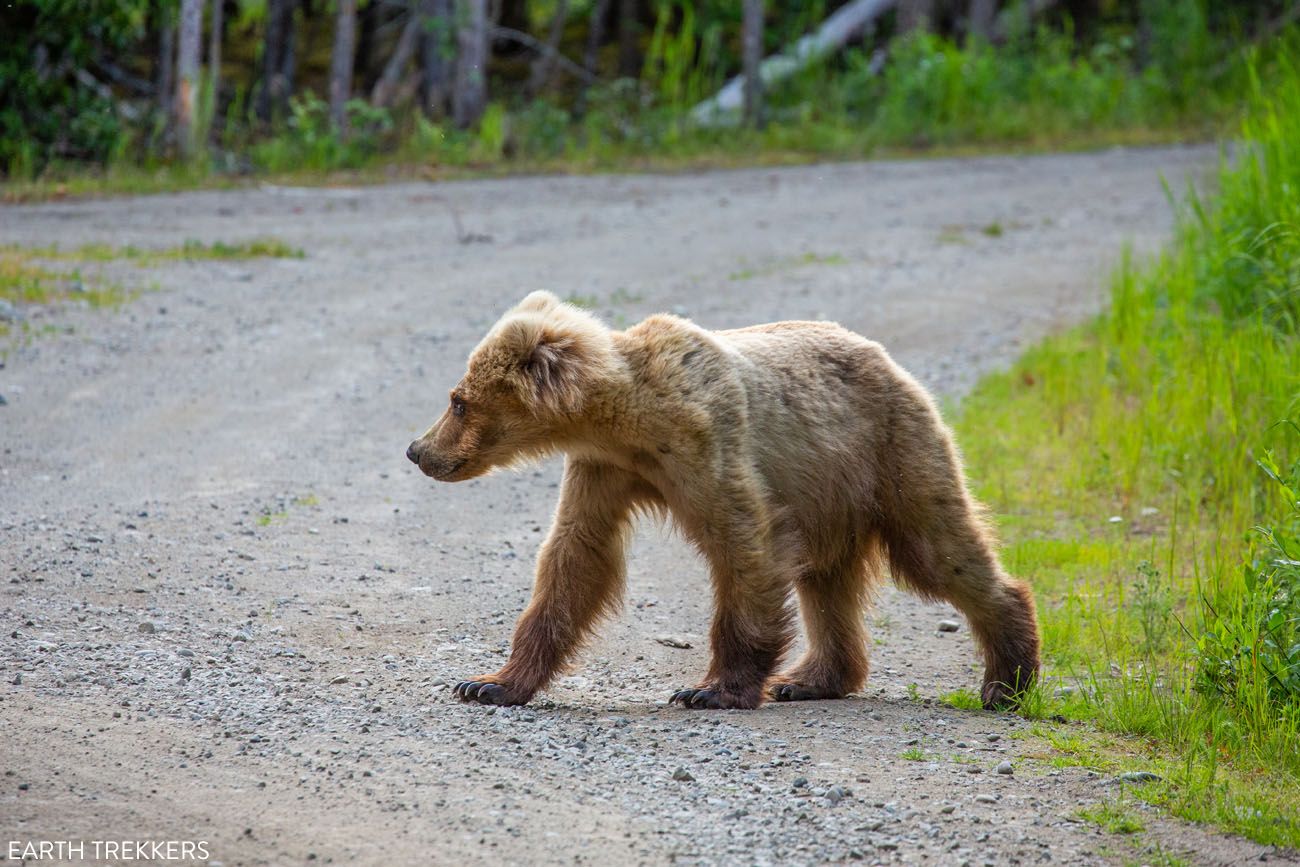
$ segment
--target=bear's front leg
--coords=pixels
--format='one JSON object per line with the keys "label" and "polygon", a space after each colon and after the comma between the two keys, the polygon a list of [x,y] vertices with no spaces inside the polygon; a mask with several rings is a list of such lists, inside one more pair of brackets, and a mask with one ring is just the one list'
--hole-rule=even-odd
{"label": "bear's front leg", "polygon": [[764,701],[766,684],[784,655],[792,637],[792,612],[788,603],[791,582],[774,558],[766,514],[760,499],[737,492],[725,499],[726,508],[713,511],[709,523],[687,527],[708,557],[714,591],[714,617],[711,629],[712,662],[704,679],[697,686],[675,692],[669,702],[696,709],[755,708]]}
{"label": "bear's front leg", "polygon": [[598,464],[572,460],[567,463],[555,522],[540,552],[532,601],[516,625],[510,658],[500,671],[458,683],[452,692],[463,701],[499,705],[525,704],[566,665],[600,614],[616,608],[621,599],[625,576],[624,550],[629,532],[632,509],[648,496],[643,483],[624,471]]}

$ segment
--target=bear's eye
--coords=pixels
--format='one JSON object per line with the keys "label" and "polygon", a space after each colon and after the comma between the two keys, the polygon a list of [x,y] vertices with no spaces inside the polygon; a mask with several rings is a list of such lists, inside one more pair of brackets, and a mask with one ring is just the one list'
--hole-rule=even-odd
{"label": "bear's eye", "polygon": [[466,406],[465,402],[458,396],[453,395],[451,398],[451,411],[454,416],[461,417],[465,414]]}

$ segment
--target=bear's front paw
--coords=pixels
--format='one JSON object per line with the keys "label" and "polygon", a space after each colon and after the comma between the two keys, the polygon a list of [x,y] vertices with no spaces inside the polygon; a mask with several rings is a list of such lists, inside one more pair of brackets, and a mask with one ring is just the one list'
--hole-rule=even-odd
{"label": "bear's front paw", "polygon": [[503,706],[521,705],[527,702],[531,696],[521,695],[506,685],[497,682],[490,675],[485,677],[460,682],[453,689],[453,694],[463,702]]}
{"label": "bear's front paw", "polygon": [[761,693],[757,689],[743,693],[734,692],[715,687],[706,686],[679,690],[669,700],[669,704],[678,704],[685,708],[696,709],[729,709],[734,708],[749,709],[757,707],[761,701]]}

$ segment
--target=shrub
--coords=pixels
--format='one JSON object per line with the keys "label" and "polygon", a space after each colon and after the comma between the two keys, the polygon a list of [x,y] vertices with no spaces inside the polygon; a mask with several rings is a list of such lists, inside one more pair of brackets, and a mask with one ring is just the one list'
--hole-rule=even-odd
{"label": "shrub", "polygon": [[1217,605],[1206,600],[1206,631],[1197,644],[1199,683],[1203,690],[1214,692],[1237,704],[1252,704],[1251,699],[1265,698],[1268,704],[1300,703],[1300,459],[1287,471],[1281,470],[1270,452],[1258,462],[1263,471],[1276,484],[1288,508],[1271,527],[1257,527],[1259,547],[1243,570],[1241,587]]}
{"label": "shrub", "polygon": [[19,0],[0,9],[0,61],[0,175],[35,175],[56,158],[105,162],[119,145],[122,129],[114,103],[104,87],[96,87],[87,68],[99,54],[125,45],[142,34],[148,3],[143,0]]}

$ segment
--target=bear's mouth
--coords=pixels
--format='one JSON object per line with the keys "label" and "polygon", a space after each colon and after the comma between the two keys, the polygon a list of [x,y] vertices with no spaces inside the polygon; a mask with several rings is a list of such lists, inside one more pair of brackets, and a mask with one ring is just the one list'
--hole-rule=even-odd
{"label": "bear's mouth", "polygon": [[463,458],[448,464],[442,464],[426,468],[422,466],[421,469],[426,475],[440,481],[456,481],[453,477],[467,462],[468,458]]}

